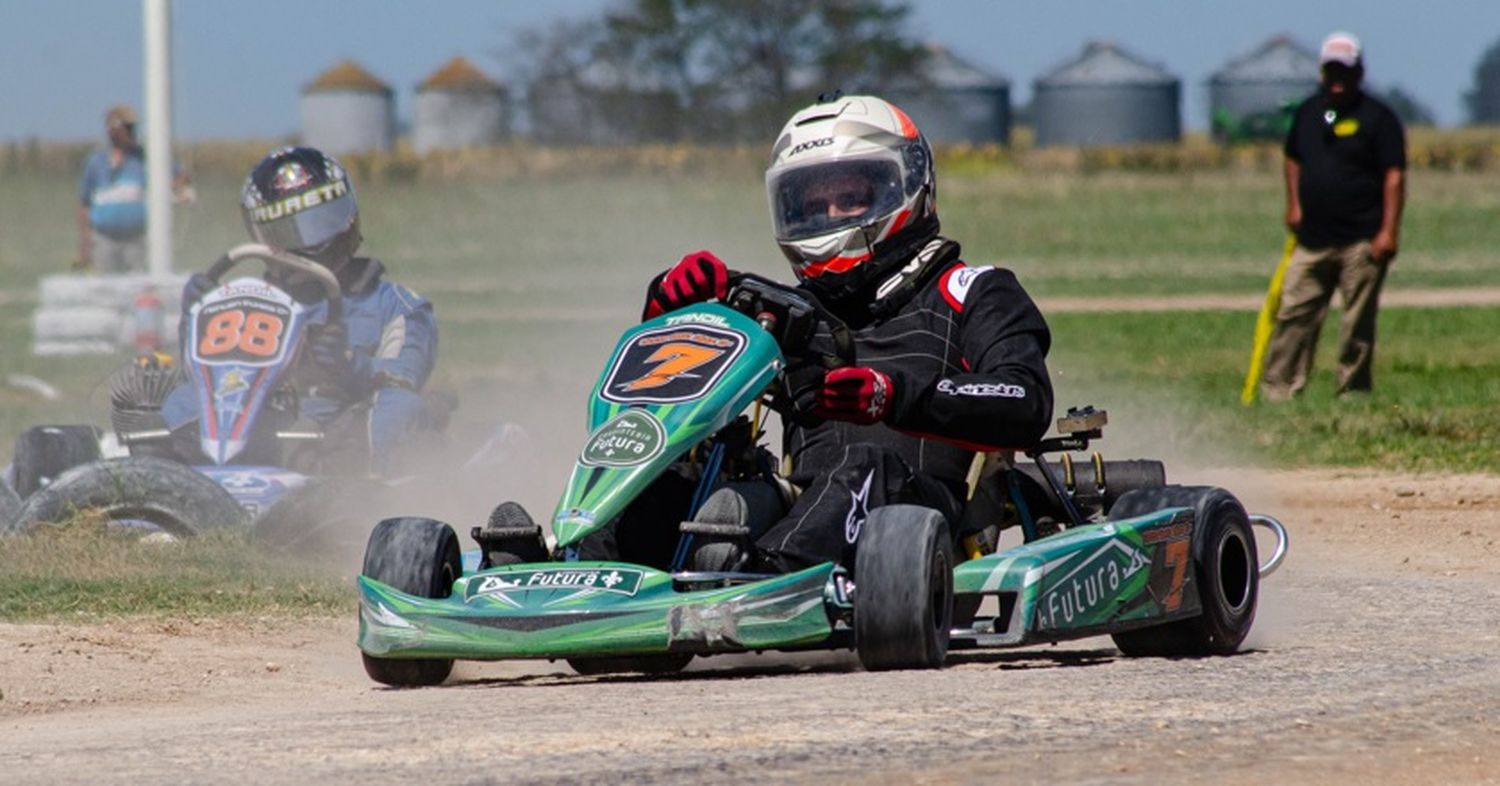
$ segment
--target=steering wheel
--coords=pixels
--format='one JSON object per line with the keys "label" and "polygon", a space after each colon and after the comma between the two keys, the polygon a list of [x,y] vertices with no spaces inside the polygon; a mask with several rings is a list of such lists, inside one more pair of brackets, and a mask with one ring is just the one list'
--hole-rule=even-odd
{"label": "steering wheel", "polygon": [[[724,301],[726,305],[756,320],[777,342],[790,364],[812,362],[826,369],[856,365],[856,353],[852,334],[848,327],[812,294],[751,273],[740,273],[731,278],[729,290]],[[812,342],[819,326],[828,329],[833,345],[833,353],[813,349]]]}
{"label": "steering wheel", "polygon": [[324,291],[327,307],[327,324],[335,324],[342,319],[342,298],[341,287],[331,271],[322,265],[293,253],[257,243],[247,243],[232,248],[212,264],[205,275],[217,285],[225,274],[241,262],[253,259],[260,259],[273,269],[306,274],[318,282]]}
{"label": "steering wheel", "polygon": [[[771,398],[771,406],[786,418],[805,427],[815,426],[824,420],[806,409],[806,394],[811,387],[820,385],[827,370],[856,365],[857,361],[853,336],[846,324],[829,310],[812,294],[753,274],[743,273],[731,278],[729,291],[724,300],[727,306],[751,317],[777,341],[787,362],[780,379],[780,389]],[[827,330],[832,340],[833,352],[829,353],[815,347],[813,341],[821,326]]]}

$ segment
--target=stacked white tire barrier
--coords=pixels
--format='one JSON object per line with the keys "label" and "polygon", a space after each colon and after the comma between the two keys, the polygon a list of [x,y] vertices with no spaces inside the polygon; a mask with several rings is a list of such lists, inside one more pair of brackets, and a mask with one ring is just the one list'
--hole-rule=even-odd
{"label": "stacked white tire barrier", "polygon": [[149,288],[160,302],[159,333],[163,349],[175,352],[181,293],[186,276],[178,275],[157,278],[147,274],[105,275],[57,274],[41,278],[40,305],[33,318],[33,355],[104,354],[135,351],[138,319],[135,310],[137,298]]}

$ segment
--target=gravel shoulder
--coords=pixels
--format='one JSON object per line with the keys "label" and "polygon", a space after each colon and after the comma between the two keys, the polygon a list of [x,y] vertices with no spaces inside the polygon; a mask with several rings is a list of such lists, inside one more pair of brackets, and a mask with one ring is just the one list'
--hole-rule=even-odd
{"label": "gravel shoulder", "polygon": [[64,625],[0,625],[0,769],[15,783],[203,781],[231,772],[242,782],[365,781],[372,783],[798,781],[836,777],[877,782],[980,782],[1500,783],[1500,475],[1421,476],[1359,471],[1266,472],[1225,469],[1184,479],[1234,488],[1251,509],[1281,516],[1294,538],[1287,562],[1265,585],[1247,653],[1204,660],[1125,659],[1103,638],[1009,651],[957,653],[944,671],[863,674],[848,655],[712,658],[677,679],[582,678],[558,663],[461,664],[454,679],[439,689],[401,691],[378,688],[364,676],[353,644],[355,620],[215,620]]}

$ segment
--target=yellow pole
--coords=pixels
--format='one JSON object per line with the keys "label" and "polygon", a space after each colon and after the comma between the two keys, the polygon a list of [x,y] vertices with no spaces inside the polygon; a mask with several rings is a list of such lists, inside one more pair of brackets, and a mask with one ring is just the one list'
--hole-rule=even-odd
{"label": "yellow pole", "polygon": [[1271,279],[1265,300],[1257,320],[1251,359],[1240,398],[1242,404],[1247,406],[1254,403],[1264,363],[1264,355],[1273,331],[1280,301],[1285,274],[1297,242],[1295,234],[1288,233],[1283,255]]}

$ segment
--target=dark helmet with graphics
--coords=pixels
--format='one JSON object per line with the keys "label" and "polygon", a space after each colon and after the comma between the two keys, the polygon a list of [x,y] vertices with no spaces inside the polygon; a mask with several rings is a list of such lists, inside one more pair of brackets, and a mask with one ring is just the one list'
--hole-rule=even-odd
{"label": "dark helmet with graphics", "polygon": [[907,114],[894,104],[874,96],[836,96],[798,111],[785,125],[776,141],[766,180],[776,239],[802,283],[823,295],[837,299],[864,292],[881,280],[897,273],[921,247],[939,234],[935,197],[935,177],[930,146]]}
{"label": "dark helmet with graphics", "polygon": [[243,186],[241,198],[242,215],[250,235],[257,242],[311,258],[336,272],[348,262],[361,243],[358,209],[354,190],[346,171],[335,158],[311,147],[285,147],[270,153],[253,168]]}

